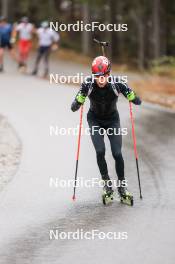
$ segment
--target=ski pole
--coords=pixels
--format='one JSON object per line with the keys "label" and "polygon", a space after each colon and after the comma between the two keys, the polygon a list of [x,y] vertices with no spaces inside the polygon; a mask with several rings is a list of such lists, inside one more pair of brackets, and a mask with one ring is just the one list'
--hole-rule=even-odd
{"label": "ski pole", "polygon": [[81,107],[80,114],[80,122],[78,136],[78,141],[77,150],[76,161],[75,176],[74,183],[74,187],[72,199],[75,201],[76,197],[75,195],[76,189],[77,176],[78,168],[79,155],[80,151],[81,134],[82,126],[83,109],[83,104]]}
{"label": "ski pole", "polygon": [[105,55],[105,47],[109,45],[109,43],[104,41],[100,41],[95,38],[93,39],[94,41],[95,42],[101,46],[102,50],[102,53],[104,57]]}
{"label": "ski pole", "polygon": [[138,177],[139,190],[140,194],[140,199],[142,199],[141,183],[140,180],[139,166],[138,161],[138,155],[137,151],[136,138],[135,132],[134,121],[132,110],[132,104],[133,103],[129,102],[130,112],[130,116],[132,128],[132,134],[133,140],[134,150],[136,162],[137,173]]}

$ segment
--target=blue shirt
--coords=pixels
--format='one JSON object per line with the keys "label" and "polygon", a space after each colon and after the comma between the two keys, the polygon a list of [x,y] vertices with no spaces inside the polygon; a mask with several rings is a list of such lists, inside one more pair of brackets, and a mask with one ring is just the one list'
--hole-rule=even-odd
{"label": "blue shirt", "polygon": [[10,24],[6,24],[4,25],[0,25],[0,43],[8,43],[10,41],[12,29],[12,25]]}

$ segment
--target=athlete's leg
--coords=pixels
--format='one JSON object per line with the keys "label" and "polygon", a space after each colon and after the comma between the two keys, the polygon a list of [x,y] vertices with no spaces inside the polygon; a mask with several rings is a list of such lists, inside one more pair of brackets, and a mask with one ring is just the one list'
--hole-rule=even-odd
{"label": "athlete's leg", "polygon": [[105,150],[104,135],[103,135],[99,133],[99,129],[100,127],[98,122],[93,118],[89,115],[88,114],[88,118],[87,118],[89,126],[91,133],[91,138],[96,152],[97,162],[99,169],[103,179],[106,180],[105,177],[107,177],[108,173],[107,164],[105,158]]}
{"label": "athlete's leg", "polygon": [[14,47],[9,43],[8,46],[8,48],[10,55],[12,58],[13,59],[17,62],[19,63],[19,60]]}
{"label": "athlete's leg", "polygon": [[24,44],[23,54],[22,55],[24,64],[26,64],[28,59],[31,48],[31,41],[29,40],[27,41],[25,41]]}
{"label": "athlete's leg", "polygon": [[4,53],[4,49],[0,47],[0,69],[1,73],[3,70],[3,61]]}
{"label": "athlete's leg", "polygon": [[19,50],[19,61],[22,66],[23,63],[23,56],[24,44],[23,40],[19,40],[18,48]]}
{"label": "athlete's leg", "polygon": [[43,48],[41,47],[39,47],[37,53],[37,55],[35,63],[34,69],[32,74],[34,75],[37,74],[40,61],[43,55]]}
{"label": "athlete's leg", "polygon": [[14,48],[13,48],[9,50],[10,55],[12,58],[13,59],[17,62],[19,62],[19,60]]}
{"label": "athlete's leg", "polygon": [[0,48],[0,65],[4,64],[3,63],[4,49],[2,48]]}
{"label": "athlete's leg", "polygon": [[110,123],[109,128],[112,128],[108,131],[111,133],[107,133],[108,137],[110,141],[111,148],[112,154],[115,160],[115,166],[117,175],[119,180],[121,181],[125,179],[124,176],[124,162],[121,150],[122,146],[122,135],[121,135],[119,130],[120,126],[120,122],[116,120],[114,120],[114,121]]}
{"label": "athlete's leg", "polygon": [[29,53],[31,49],[31,41],[27,40],[20,40],[19,43],[19,51],[20,59],[20,63],[24,65],[26,64],[28,59]]}
{"label": "athlete's leg", "polygon": [[45,68],[44,75],[47,76],[49,72],[49,61],[50,51],[50,47],[46,47],[45,49],[44,56],[44,60]]}

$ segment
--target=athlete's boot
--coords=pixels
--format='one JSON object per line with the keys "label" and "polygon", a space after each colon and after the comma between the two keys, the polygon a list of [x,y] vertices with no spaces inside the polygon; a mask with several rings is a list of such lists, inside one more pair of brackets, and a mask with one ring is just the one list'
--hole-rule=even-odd
{"label": "athlete's boot", "polygon": [[120,198],[121,202],[125,204],[127,204],[133,206],[133,195],[128,191],[126,187],[124,187],[120,186],[119,188],[118,186],[118,191]]}

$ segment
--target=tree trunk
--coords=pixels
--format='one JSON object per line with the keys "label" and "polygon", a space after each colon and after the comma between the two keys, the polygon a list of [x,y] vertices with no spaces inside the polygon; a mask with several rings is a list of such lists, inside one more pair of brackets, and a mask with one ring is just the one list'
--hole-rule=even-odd
{"label": "tree trunk", "polygon": [[[108,56],[111,60],[112,54],[112,33],[110,31],[106,31],[105,33],[105,37],[104,41],[108,41],[109,42],[109,46],[107,47],[106,56]],[[109,5],[105,5],[104,8],[105,8],[104,12],[105,12],[104,16],[105,14],[105,23],[106,25],[110,23],[111,19],[111,10]]]}
{"label": "tree trunk", "polygon": [[[123,34],[126,34],[122,32],[118,32],[117,35],[117,46],[118,58],[121,59],[123,54],[123,49],[124,43],[123,38]],[[123,9],[123,5],[122,1],[117,1],[116,11],[117,17],[117,23],[118,23],[122,24],[123,22],[122,17]]]}
{"label": "tree trunk", "polygon": [[160,21],[160,13],[159,8],[160,0],[153,0],[153,56],[155,59],[159,57],[160,55],[160,30],[159,26],[160,22],[159,19]]}
{"label": "tree trunk", "polygon": [[[116,22],[116,0],[112,0],[108,1],[110,2],[110,23],[115,24]],[[111,46],[112,52],[111,52],[112,54],[111,55],[112,57],[116,55],[116,49],[119,47],[116,47],[116,33],[117,32],[113,31],[111,33]]]}
{"label": "tree trunk", "polygon": [[[86,55],[90,54],[89,53],[90,45],[90,36],[88,31],[83,30],[82,33],[82,52]],[[84,24],[88,23],[89,21],[89,7],[88,3],[83,3],[82,9],[83,19]]]}
{"label": "tree trunk", "polygon": [[144,27],[143,22],[140,18],[140,20],[138,24],[138,40],[139,44],[138,53],[138,66],[140,70],[143,70],[144,66]]}
{"label": "tree trunk", "polygon": [[6,0],[1,0],[2,2],[1,1],[2,9],[2,15],[6,17],[8,17],[8,8],[9,10],[8,5],[9,3],[8,2],[10,1]]}
{"label": "tree trunk", "polygon": [[135,23],[137,30],[137,39],[138,45],[137,62],[138,66],[141,71],[144,67],[145,54],[144,45],[144,30],[143,13],[141,11],[140,7],[137,11],[136,13],[135,10],[132,10],[131,15]]}

